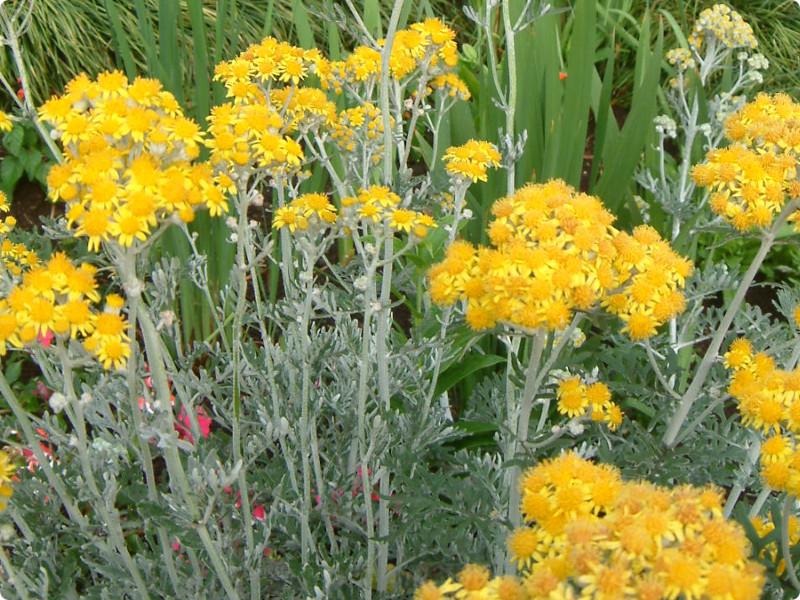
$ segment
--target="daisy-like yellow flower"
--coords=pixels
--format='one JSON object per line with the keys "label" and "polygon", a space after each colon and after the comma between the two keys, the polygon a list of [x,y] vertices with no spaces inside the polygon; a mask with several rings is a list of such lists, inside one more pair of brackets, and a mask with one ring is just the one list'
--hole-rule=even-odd
{"label": "daisy-like yellow flower", "polygon": [[443,157],[447,172],[453,177],[465,181],[470,181],[474,183],[478,181],[487,181],[487,168],[498,168],[502,157],[493,144],[484,141],[470,140],[465,144],[448,148]]}
{"label": "daisy-like yellow flower", "polygon": [[295,233],[296,230],[305,230],[308,226],[308,221],[301,213],[301,209],[296,206],[285,206],[277,209],[274,213],[272,227],[277,230],[284,228],[288,228],[291,233]]}

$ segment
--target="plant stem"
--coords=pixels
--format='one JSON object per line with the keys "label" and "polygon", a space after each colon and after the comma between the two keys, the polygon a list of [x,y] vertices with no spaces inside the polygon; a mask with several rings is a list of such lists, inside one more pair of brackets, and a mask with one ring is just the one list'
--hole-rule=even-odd
{"label": "plant stem", "polygon": [[77,447],[80,465],[86,482],[95,499],[95,506],[108,532],[110,540],[132,577],[141,598],[149,599],[147,587],[143,578],[128,550],[121,527],[119,514],[113,504],[99,489],[89,458],[88,440],[83,408],[76,395],[74,388],[72,367],[62,340],[58,340],[55,345],[55,352],[61,364],[61,370],[65,394],[68,400],[67,412],[77,435]]}
{"label": "plant stem", "polygon": [[392,180],[392,168],[394,145],[392,137],[391,116],[389,102],[390,58],[396,32],[404,3],[404,0],[395,0],[393,6],[381,55],[381,70],[379,94],[380,106],[384,129],[383,166],[383,181],[385,185],[390,185]]}
{"label": "plant stem", "polygon": [[[237,192],[238,208],[236,260],[236,275],[238,287],[231,336],[233,355],[233,393],[234,415],[232,426],[232,446],[234,464],[242,460],[241,418],[242,404],[242,386],[243,322],[246,306],[247,282],[245,248],[250,245],[250,230],[247,217],[249,202],[246,183],[239,182]],[[241,468],[237,475],[237,484],[240,493],[242,522],[245,535],[246,563],[254,559],[254,544],[250,500],[245,468]],[[260,593],[260,579],[254,569],[248,569],[250,582],[251,600],[258,600]],[[259,290],[254,289],[256,296]]]}
{"label": "plant stem", "polygon": [[[509,152],[513,151],[515,131],[515,112],[517,96],[517,78],[516,67],[515,34],[511,21],[509,0],[502,0],[502,12],[503,24],[506,42],[507,63],[509,82],[507,103],[504,109],[506,117],[506,134],[511,142]],[[509,164],[507,168],[507,192],[510,196],[515,190],[515,164]]]}
{"label": "plant stem", "polygon": [[[143,429],[143,422],[140,408],[138,402],[139,379],[138,374],[138,361],[130,358],[126,364],[128,391],[128,399],[134,426],[134,436],[141,455],[148,497],[149,501],[157,504],[159,499],[149,442],[143,439],[140,433]],[[176,572],[166,529],[163,525],[158,525],[157,531],[162,557],[175,593],[180,589],[180,583]],[[138,356],[138,346],[136,342],[136,322],[132,318],[129,322],[128,333],[131,346],[131,357]],[[130,312],[134,315],[140,298],[131,298],[130,305]]]}
{"label": "plant stem", "polygon": [[714,335],[689,387],[684,394],[677,410],[670,421],[669,425],[663,439],[663,443],[668,447],[673,447],[678,434],[702,388],[706,380],[726,335],[740,307],[749,288],[775,240],[776,235],[786,220],[800,205],[800,200],[794,199],[786,205],[769,230],[764,231],[759,249],[750,266],[746,272],[727,310]]}
{"label": "plant stem", "polygon": [[[513,460],[522,444],[527,440],[531,411],[538,386],[536,384],[546,337],[545,331],[540,329],[534,334],[533,344],[527,369],[525,383],[516,418],[512,414],[509,423],[509,429],[517,433],[510,446],[511,451],[505,460]],[[516,465],[511,468],[511,487],[508,511],[508,517],[512,527],[517,528],[521,523],[519,480],[521,469]]]}
{"label": "plant stem", "polygon": [[786,572],[792,584],[796,590],[800,591],[800,582],[798,580],[791,555],[791,550],[789,536],[789,521],[790,513],[794,507],[795,499],[791,494],[787,493],[784,501],[783,508],[781,535],[781,548],[786,568]]}

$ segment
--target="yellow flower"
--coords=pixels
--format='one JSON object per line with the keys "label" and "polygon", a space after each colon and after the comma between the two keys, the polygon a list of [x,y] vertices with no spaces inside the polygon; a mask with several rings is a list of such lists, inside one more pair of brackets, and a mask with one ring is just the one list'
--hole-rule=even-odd
{"label": "yellow flower", "polygon": [[501,156],[493,144],[483,141],[471,140],[461,146],[448,148],[443,157],[447,171],[451,176],[465,180],[470,180],[474,183],[478,181],[487,181],[487,167],[496,168],[500,166]]}
{"label": "yellow flower", "polygon": [[0,132],[9,132],[13,127],[13,121],[10,116],[5,113],[0,109]]}
{"label": "yellow flower", "polygon": [[280,207],[274,212],[272,227],[278,230],[286,226],[292,234],[297,230],[305,230],[308,226],[308,221],[301,213],[299,208],[295,206]]}
{"label": "yellow flower", "polygon": [[0,513],[4,512],[7,506],[8,500],[11,497],[13,490],[10,484],[14,480],[14,476],[16,471],[16,467],[12,462],[10,456],[4,451],[0,451]]}

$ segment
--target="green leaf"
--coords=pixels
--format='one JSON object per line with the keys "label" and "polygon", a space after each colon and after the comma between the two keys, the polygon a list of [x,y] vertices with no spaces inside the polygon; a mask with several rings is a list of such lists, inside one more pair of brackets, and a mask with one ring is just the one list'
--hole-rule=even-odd
{"label": "green leaf", "polygon": [[18,381],[21,373],[22,362],[18,360],[14,360],[5,364],[5,370],[4,375],[10,385],[12,385]]}
{"label": "green leaf", "polygon": [[21,164],[28,179],[32,181],[35,180],[38,170],[38,169],[42,162],[42,154],[37,148],[32,150],[23,150],[18,156]]}
{"label": "green leaf", "polygon": [[[659,84],[663,43],[663,26],[661,24],[655,48],[651,53],[649,49],[649,36],[643,33],[640,43],[640,56],[636,58],[641,67],[636,71],[642,73],[637,79],[638,84],[634,91],[631,110],[620,133],[617,147],[607,154],[603,173],[593,193],[600,197],[612,213],[617,213],[620,207],[639,161],[648,133],[652,130],[657,104],[655,100]],[[644,31],[649,30],[646,18]]]}
{"label": "green leaf", "polygon": [[505,363],[506,359],[502,356],[494,355],[472,354],[458,361],[442,372],[437,382],[434,394],[436,398],[451,388],[466,377],[476,372],[501,363]]}
{"label": "green leaf", "polygon": [[107,14],[111,24],[111,31],[113,34],[113,40],[117,57],[121,58],[124,68],[126,74],[129,79],[135,78],[136,74],[135,62],[128,42],[127,35],[122,27],[118,12],[116,7],[115,0],[105,0],[105,6]]}
{"label": "green leaf", "polygon": [[581,0],[576,5],[574,26],[570,40],[563,108],[556,123],[555,131],[548,138],[544,170],[546,178],[561,177],[568,183],[576,187],[580,184],[582,164],[586,141],[591,95],[591,80],[594,68],[594,53],[596,10],[594,0]]}
{"label": "green leaf", "polygon": [[[607,58],[602,86],[598,103],[597,110],[595,111],[596,121],[594,145],[594,153],[589,180],[589,189],[591,190],[596,179],[603,156],[604,145],[608,128],[609,122],[614,120],[614,115],[611,106],[611,99],[614,69],[614,55],[612,54]],[[613,47],[614,41],[614,37],[612,33],[610,43]]]}
{"label": "green leaf", "polygon": [[16,155],[20,153],[23,144],[24,136],[24,131],[23,127],[17,126],[5,135],[4,142],[5,147],[9,155]]}
{"label": "green leaf", "polygon": [[0,164],[0,179],[4,188],[8,190],[13,190],[19,180],[23,176],[24,168],[19,158],[15,156],[6,156]]}
{"label": "green leaf", "polygon": [[194,47],[194,75],[195,79],[194,112],[195,119],[202,123],[209,114],[211,101],[211,82],[208,61],[208,49],[206,39],[205,23],[203,16],[203,5],[202,0],[187,0],[191,31]]}
{"label": "green leaf", "polygon": [[299,0],[292,0],[292,19],[300,46],[305,49],[311,49],[316,46],[311,26],[308,17],[307,11],[303,3]]}

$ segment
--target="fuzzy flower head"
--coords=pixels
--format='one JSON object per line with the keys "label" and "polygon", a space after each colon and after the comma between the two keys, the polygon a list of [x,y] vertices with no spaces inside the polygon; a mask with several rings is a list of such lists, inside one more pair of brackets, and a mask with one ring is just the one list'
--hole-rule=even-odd
{"label": "fuzzy flower head", "polygon": [[751,26],[745,22],[741,15],[724,4],[717,4],[710,8],[703,10],[694,25],[693,30],[688,39],[689,44],[698,54],[702,54],[703,45],[711,46],[717,44],[729,49],[743,48],[752,50],[758,46]]}
{"label": "fuzzy flower head", "polygon": [[519,574],[512,578],[492,578],[469,565],[456,580],[461,589],[450,591],[453,583],[449,580],[438,589],[440,595],[419,595],[414,598],[509,598],[534,600],[580,598],[600,600],[611,598],[677,599],[708,600],[715,598],[759,599],[764,581],[763,568],[749,557],[751,548],[741,525],[723,518],[722,493],[714,487],[698,488],[690,486],[663,488],[644,481],[624,481],[616,467],[593,464],[572,452],[544,461],[524,474],[520,481],[522,495],[521,510],[526,524],[512,533],[507,544]]}
{"label": "fuzzy flower head", "polygon": [[[332,123],[330,129],[331,138],[345,158],[358,161],[362,160],[362,153],[374,164],[379,164],[384,148],[384,127],[383,116],[380,109],[371,103],[367,102],[362,105],[343,110]],[[394,127],[394,119],[390,117],[390,122]]]}
{"label": "fuzzy flower head", "polygon": [[670,49],[665,56],[670,65],[675,66],[679,73],[682,73],[690,69],[694,69],[696,66],[696,62],[689,50],[684,48]]}
{"label": "fuzzy flower head", "polygon": [[40,117],[50,125],[64,148],[65,162],[50,169],[47,180],[50,200],[65,202],[67,222],[76,237],[87,239],[89,251],[99,251],[102,243],[114,243],[124,247],[145,242],[160,223],[175,215],[184,221],[192,221],[195,209],[206,208],[215,214],[227,209],[208,163],[196,162],[204,138],[199,126],[184,115],[174,97],[155,80],[138,78],[131,82],[119,71],[103,72],[93,81],[83,74],[69,83],[65,94],[51,98],[40,109]]}
{"label": "fuzzy flower head", "polygon": [[494,145],[488,142],[475,140],[471,140],[464,144],[448,148],[444,155],[443,159],[446,165],[446,170],[456,183],[468,184],[470,182],[487,181],[487,168],[499,168],[502,157]]}
{"label": "fuzzy flower head", "polygon": [[598,198],[576,192],[560,180],[521,188],[512,196],[498,200],[491,209],[495,219],[486,230],[492,246],[478,248],[459,240],[448,248],[444,261],[433,266],[428,273],[430,294],[435,303],[445,306],[462,300],[466,306],[465,315],[468,325],[475,330],[487,330],[500,323],[528,331],[539,329],[550,331],[566,328],[575,310],[590,310],[600,303],[624,322],[623,330],[636,340],[656,334],[656,328],[683,310],[685,303],[681,290],[692,269],[691,262],[678,256],[653,228],[645,226],[637,228],[632,235],[616,230],[612,225],[614,218]]}
{"label": "fuzzy flower head", "polygon": [[[800,154],[800,105],[784,94],[775,95],[759,94],[756,99],[728,118],[725,123],[726,136],[733,142],[730,146],[713,150],[708,153],[705,162],[694,167],[692,177],[698,185],[709,189],[711,209],[740,231],[769,226],[788,200],[800,197],[800,182],[797,177]],[[797,223],[798,217],[795,213],[788,219]]]}

